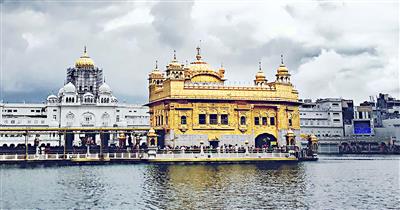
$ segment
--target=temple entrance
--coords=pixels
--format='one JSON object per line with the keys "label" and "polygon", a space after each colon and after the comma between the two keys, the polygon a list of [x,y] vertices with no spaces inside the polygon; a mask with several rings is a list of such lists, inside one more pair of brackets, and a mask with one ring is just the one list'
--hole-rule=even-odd
{"label": "temple entrance", "polygon": [[161,148],[164,148],[165,146],[165,131],[163,130],[157,130],[156,133],[158,135],[157,146]]}
{"label": "temple entrance", "polygon": [[260,148],[267,146],[270,148],[270,147],[274,147],[277,146],[277,139],[273,135],[266,133],[265,133],[258,135],[255,139],[255,147]]}
{"label": "temple entrance", "polygon": [[67,150],[72,150],[73,146],[74,137],[74,133],[70,132],[71,133],[66,133],[65,140],[66,141],[65,144]]}
{"label": "temple entrance", "polygon": [[209,141],[210,147],[215,148],[217,148],[219,145],[219,141],[214,141],[216,140],[212,141]]}
{"label": "temple entrance", "polygon": [[108,146],[110,138],[110,133],[107,131],[102,131],[104,132],[100,133],[100,137],[102,144],[103,149],[108,149]]}

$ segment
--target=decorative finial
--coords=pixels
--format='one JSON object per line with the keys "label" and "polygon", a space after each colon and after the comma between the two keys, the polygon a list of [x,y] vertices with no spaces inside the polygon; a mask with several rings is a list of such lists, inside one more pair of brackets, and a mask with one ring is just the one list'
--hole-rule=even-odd
{"label": "decorative finial", "polygon": [[221,62],[221,70],[223,67],[223,62]]}
{"label": "decorative finial", "polygon": [[283,54],[281,54],[281,64],[284,64],[283,58]]}
{"label": "decorative finial", "polygon": [[188,66],[188,60],[185,61],[186,66]]}
{"label": "decorative finial", "polygon": [[104,74],[103,79],[104,83],[106,83],[105,75]]}
{"label": "decorative finial", "polygon": [[174,50],[174,60],[176,60],[176,50]]}
{"label": "decorative finial", "polygon": [[197,53],[196,58],[197,60],[201,60],[200,50],[200,46],[199,46],[195,49],[197,49]]}
{"label": "decorative finial", "polygon": [[262,71],[261,66],[261,61],[259,61],[259,71]]}
{"label": "decorative finial", "polygon": [[87,49],[85,48],[87,48],[85,44],[84,49],[84,54],[88,53],[87,52]]}
{"label": "decorative finial", "polygon": [[155,63],[155,69],[158,69],[158,60],[156,60]]}

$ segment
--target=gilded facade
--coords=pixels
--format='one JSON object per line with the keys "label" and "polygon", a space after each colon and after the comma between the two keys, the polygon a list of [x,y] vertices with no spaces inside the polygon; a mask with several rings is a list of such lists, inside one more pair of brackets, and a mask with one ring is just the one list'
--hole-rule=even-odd
{"label": "gilded facade", "polygon": [[287,68],[282,61],[277,70],[275,81],[268,82],[261,68],[261,64],[255,75],[254,84],[250,86],[230,85],[225,84],[225,69],[222,67],[215,70],[211,68],[209,64],[203,60],[198,46],[196,59],[189,64],[184,65],[178,62],[175,53],[172,60],[166,67],[166,71],[159,71],[157,63],[154,70],[149,73],[149,94],[150,126],[155,129],[158,135],[158,145],[162,147],[166,145],[175,146],[187,145],[199,145],[201,141],[206,145],[243,145],[247,143],[252,146],[261,147],[265,145],[272,146],[279,146],[295,144],[294,136],[299,136],[300,127],[298,93],[290,82],[290,75]]}

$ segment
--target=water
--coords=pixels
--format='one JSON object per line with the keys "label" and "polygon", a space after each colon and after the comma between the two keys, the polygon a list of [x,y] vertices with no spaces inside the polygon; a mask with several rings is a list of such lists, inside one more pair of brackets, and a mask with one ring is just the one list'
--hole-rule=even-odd
{"label": "water", "polygon": [[344,157],[334,156],[326,156],[315,162],[304,162],[290,165],[260,164],[186,165],[149,165],[145,164],[123,165],[17,168],[1,166],[1,181],[0,208],[11,209],[31,208],[42,209],[129,209],[262,209],[266,208],[295,209],[376,209],[399,208],[400,204],[399,170],[400,156],[348,156]]}

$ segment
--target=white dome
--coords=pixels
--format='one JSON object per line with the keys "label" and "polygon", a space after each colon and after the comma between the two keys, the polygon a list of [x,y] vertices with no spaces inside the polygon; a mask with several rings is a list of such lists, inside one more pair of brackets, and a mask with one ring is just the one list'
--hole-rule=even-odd
{"label": "white dome", "polygon": [[76,93],[76,87],[70,82],[63,87],[64,91],[64,93]]}
{"label": "white dome", "polygon": [[56,96],[52,94],[53,95],[49,95],[47,98],[47,101],[53,100],[57,100],[57,96]]}
{"label": "white dome", "polygon": [[60,88],[58,92],[58,96],[61,96],[64,92],[64,88],[62,88],[64,87]]}
{"label": "white dome", "polygon": [[94,97],[94,95],[92,93],[88,92],[87,92],[82,96],[85,97]]}
{"label": "white dome", "polygon": [[112,93],[112,91],[109,85],[108,85],[104,82],[99,88],[99,92],[105,94],[103,93],[110,94]]}

